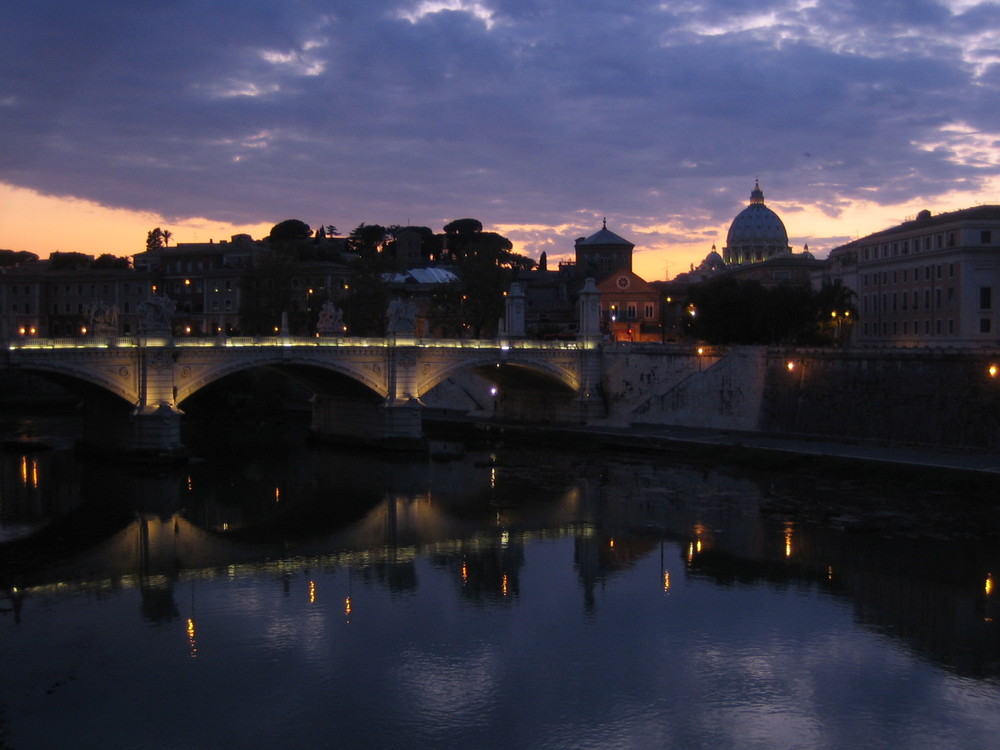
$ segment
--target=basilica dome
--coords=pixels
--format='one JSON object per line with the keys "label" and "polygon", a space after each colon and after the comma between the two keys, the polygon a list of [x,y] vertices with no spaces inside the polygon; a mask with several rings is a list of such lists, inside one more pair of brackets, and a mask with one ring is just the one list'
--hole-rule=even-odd
{"label": "basilica dome", "polygon": [[727,264],[736,265],[766,260],[772,257],[791,254],[786,228],[778,215],[764,204],[764,196],[757,180],[750,197],[750,204],[737,215],[730,226],[724,251],[724,259]]}

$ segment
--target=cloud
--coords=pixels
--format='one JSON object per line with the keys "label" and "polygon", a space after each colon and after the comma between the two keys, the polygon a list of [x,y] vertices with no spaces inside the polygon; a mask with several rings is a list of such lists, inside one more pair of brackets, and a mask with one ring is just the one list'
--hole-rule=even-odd
{"label": "cloud", "polygon": [[340,226],[409,221],[436,226],[456,216],[476,216],[489,225],[539,225],[553,228],[537,247],[568,241],[607,214],[620,226],[670,225],[672,234],[711,235],[743,206],[754,178],[760,175],[769,198],[809,206],[834,217],[858,200],[884,205],[977,191],[1000,173],[995,125],[1000,107],[1000,8],[994,3],[827,0],[640,2],[623,6],[610,0],[584,0],[565,7],[529,0],[374,0],[366,2],[256,0],[231,6],[182,0],[137,9],[131,2],[39,0],[2,6],[0,24],[17,31],[0,52],[0,122],[6,145],[0,156],[0,182],[178,219],[192,215],[245,225],[296,216]]}

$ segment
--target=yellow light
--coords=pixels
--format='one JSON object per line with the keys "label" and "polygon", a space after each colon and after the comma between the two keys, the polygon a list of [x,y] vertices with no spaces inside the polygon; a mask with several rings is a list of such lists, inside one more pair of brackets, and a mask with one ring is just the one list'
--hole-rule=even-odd
{"label": "yellow light", "polygon": [[276,503],[280,502],[281,498],[280,497],[280,488],[275,486],[274,499]]}
{"label": "yellow light", "polygon": [[793,526],[789,522],[785,527],[785,557],[791,557],[793,549],[792,541],[793,533]]}
{"label": "yellow light", "polygon": [[191,284],[191,280],[189,279],[185,279],[184,282],[185,285],[188,286]]}
{"label": "yellow light", "polygon": [[670,575],[669,571],[664,571],[663,578],[663,588],[664,592],[669,591],[670,587]]}
{"label": "yellow light", "polygon": [[836,318],[837,316],[837,312],[835,311],[831,311],[831,316],[832,318]]}
{"label": "yellow light", "polygon": [[503,596],[508,596],[508,578],[506,573],[502,577],[502,592]]}
{"label": "yellow light", "polygon": [[993,364],[988,367],[988,372],[991,378],[997,377],[998,371],[998,365]]}
{"label": "yellow light", "polygon": [[20,327],[19,330],[20,335],[25,335],[26,331],[27,330],[23,327]]}
{"label": "yellow light", "polygon": [[786,363],[786,367],[789,372],[792,372],[795,368],[795,364],[793,361],[789,361]]}
{"label": "yellow light", "polygon": [[311,604],[315,603],[316,597],[316,585],[315,581],[310,581],[309,586],[309,603]]}
{"label": "yellow light", "polygon": [[699,356],[703,355],[704,351],[703,347],[698,347],[697,352],[697,353]]}
{"label": "yellow light", "polygon": [[467,565],[465,561],[463,561],[461,570],[461,574],[463,585],[467,583],[468,577],[468,572]]}
{"label": "yellow light", "polygon": [[187,618],[187,625],[186,629],[189,646],[189,654],[190,658],[197,658],[196,628],[193,618]]}
{"label": "yellow light", "polygon": [[697,553],[701,553],[702,549],[702,542],[699,538],[696,542],[695,546],[695,550]]}
{"label": "yellow light", "polygon": [[850,311],[845,311],[844,313],[844,317],[850,317]]}
{"label": "yellow light", "polygon": [[985,593],[987,596],[991,595],[993,588],[993,581],[992,574],[988,574],[985,583]]}
{"label": "yellow light", "polygon": [[85,335],[88,331],[87,327],[82,325],[80,331],[82,332],[80,333]]}
{"label": "yellow light", "polygon": [[28,330],[31,335],[35,335],[36,333],[36,328],[32,327]]}
{"label": "yellow light", "polygon": [[190,334],[192,329],[191,328],[190,326],[185,326],[185,330],[184,328],[186,334]]}
{"label": "yellow light", "polygon": [[615,545],[614,539],[613,538],[609,540],[609,545],[611,549],[613,549]]}
{"label": "yellow light", "polygon": [[345,600],[345,615],[349,617],[352,611],[351,602],[351,598],[349,595]]}

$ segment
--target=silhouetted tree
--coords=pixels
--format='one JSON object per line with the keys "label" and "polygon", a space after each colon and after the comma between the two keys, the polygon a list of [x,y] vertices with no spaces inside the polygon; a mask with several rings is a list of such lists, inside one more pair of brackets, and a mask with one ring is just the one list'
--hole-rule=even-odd
{"label": "silhouetted tree", "polygon": [[50,254],[48,270],[54,271],[59,270],[75,270],[89,267],[94,260],[93,256],[78,252],[64,252],[56,251]]}
{"label": "silhouetted tree", "polygon": [[127,269],[131,267],[128,257],[119,257],[109,253],[105,253],[100,255],[90,263],[90,268],[95,269]]}
{"label": "silhouetted tree", "polygon": [[689,322],[692,334],[712,344],[784,344],[817,345],[834,343],[835,334],[830,312],[855,314],[851,300],[852,292],[838,283],[816,291],[809,287],[788,284],[766,287],[755,281],[742,281],[727,276],[695,286],[690,290],[688,301],[695,313]]}
{"label": "silhouetted tree", "polygon": [[7,268],[19,266],[25,263],[39,261],[39,255],[25,251],[15,251],[4,249],[0,249],[0,267]]}
{"label": "silhouetted tree", "polygon": [[389,240],[389,236],[386,228],[380,225],[362,223],[350,232],[348,236],[348,249],[352,252],[364,256],[380,254]]}
{"label": "silhouetted tree", "polygon": [[149,251],[164,247],[166,242],[162,228],[157,227],[147,233],[146,244],[146,250]]}

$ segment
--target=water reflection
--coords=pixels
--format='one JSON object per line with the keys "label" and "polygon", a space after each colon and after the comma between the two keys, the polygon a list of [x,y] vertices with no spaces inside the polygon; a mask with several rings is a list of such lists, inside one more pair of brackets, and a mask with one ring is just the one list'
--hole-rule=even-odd
{"label": "water reflection", "polygon": [[[753,685],[775,689],[776,669],[794,653],[820,660],[818,638],[826,640],[829,661],[811,669],[835,673],[837,660],[878,647],[878,659],[896,661],[896,648],[919,656],[904,668],[912,672],[924,661],[979,679],[995,676],[1000,666],[1000,642],[992,571],[1000,570],[995,547],[973,539],[939,539],[858,532],[766,512],[774,491],[771,483],[717,470],[608,456],[493,448],[469,452],[459,461],[379,456],[311,446],[287,436],[260,448],[217,441],[218,454],[163,472],[76,461],[66,452],[8,453],[0,457],[0,611],[0,624],[27,655],[42,653],[77,621],[57,622],[55,612],[85,621],[117,601],[111,630],[129,632],[131,622],[153,627],[138,639],[157,654],[149,633],[174,632],[154,658],[172,675],[174,656],[199,664],[232,656],[236,670],[304,648],[317,660],[354,676],[385,670],[384,682],[367,686],[401,701],[382,708],[391,715],[409,706],[445,737],[477,738],[459,727],[477,725],[497,701],[518,706],[495,650],[512,637],[520,648],[506,656],[547,665],[556,684],[548,685],[554,712],[540,721],[558,724],[570,690],[600,703],[594,688],[626,691],[647,683],[657,716],[666,703],[696,700],[746,712]],[[303,666],[270,678],[297,681],[308,675],[332,695],[345,689]],[[671,674],[690,691],[684,699],[655,679],[658,669]],[[574,652],[572,644],[600,631],[599,651]],[[983,679],[987,705],[1000,708],[1000,688]],[[876,679],[877,664],[854,665],[865,680]],[[798,729],[806,735],[824,721],[815,713]],[[59,601],[90,602],[71,616]],[[395,662],[383,665],[372,652],[388,648]],[[762,738],[780,746],[778,731],[760,729]],[[637,714],[621,719],[635,738]],[[366,711],[359,698],[341,697],[357,711]],[[697,661],[699,674],[678,673]]]}

